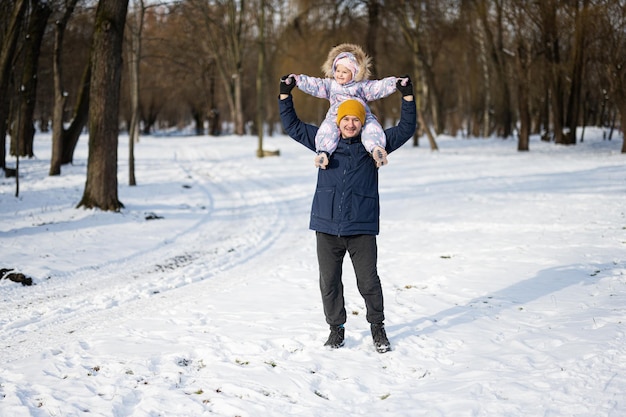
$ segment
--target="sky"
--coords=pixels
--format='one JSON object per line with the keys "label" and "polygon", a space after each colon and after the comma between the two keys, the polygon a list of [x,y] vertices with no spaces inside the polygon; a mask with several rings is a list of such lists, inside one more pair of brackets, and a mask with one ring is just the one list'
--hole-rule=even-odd
{"label": "sky", "polygon": [[380,355],[374,349],[349,258],[344,262],[344,282],[348,316],[345,347],[333,350],[323,346],[328,334],[320,300],[314,233],[307,228],[316,176],[312,153],[283,134],[265,138],[264,149],[281,151],[278,157],[256,158],[257,137],[142,136],[135,148],[137,187],[128,186],[127,136],[119,144],[119,198],[126,208],[117,213],[77,209],[86,182],[87,138],[80,138],[73,165],[62,166],[62,176],[48,177],[51,148],[50,135],[38,133],[35,142],[35,158],[20,160],[20,193],[15,197],[15,178],[0,178],[0,266],[31,276],[34,286],[23,286],[5,279],[0,281],[0,416],[131,416],[135,417],[180,416],[276,417],[281,416],[564,416],[626,416],[626,298],[626,169],[620,140],[602,140],[602,128],[589,128],[582,144],[566,147],[532,138],[529,152],[518,152],[515,139],[438,137],[439,152],[431,152],[424,139],[420,147],[406,145],[390,155],[388,165],[380,168],[381,226],[378,267],[385,297],[386,327],[393,351]]}

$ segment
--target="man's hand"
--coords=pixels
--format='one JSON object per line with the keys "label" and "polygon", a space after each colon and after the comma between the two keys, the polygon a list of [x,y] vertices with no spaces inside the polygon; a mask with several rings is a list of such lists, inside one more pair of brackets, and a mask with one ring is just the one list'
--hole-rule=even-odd
{"label": "man's hand", "polygon": [[292,90],[296,85],[296,80],[292,73],[288,75],[285,75],[281,77],[280,86],[280,94],[283,95],[290,95]]}
{"label": "man's hand", "polygon": [[397,89],[400,93],[401,93],[403,97],[412,96],[414,95],[413,89],[413,85],[409,75],[405,75],[397,79],[396,85]]}

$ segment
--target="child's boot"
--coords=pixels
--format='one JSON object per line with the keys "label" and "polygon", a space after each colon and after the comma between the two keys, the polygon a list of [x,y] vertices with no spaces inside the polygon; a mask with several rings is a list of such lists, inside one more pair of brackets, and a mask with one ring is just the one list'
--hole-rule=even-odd
{"label": "child's boot", "polygon": [[375,146],[373,150],[372,151],[372,156],[375,162],[377,167],[380,167],[387,164],[388,162],[387,157],[387,153],[383,148],[379,146]]}

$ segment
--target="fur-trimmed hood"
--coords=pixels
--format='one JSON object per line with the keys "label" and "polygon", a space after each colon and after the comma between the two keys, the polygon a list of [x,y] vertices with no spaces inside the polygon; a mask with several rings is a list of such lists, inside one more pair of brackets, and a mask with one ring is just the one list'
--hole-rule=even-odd
{"label": "fur-trimmed hood", "polygon": [[336,46],[331,49],[326,60],[321,67],[322,71],[326,77],[333,78],[336,64],[336,61],[341,58],[347,57],[356,62],[357,70],[353,81],[358,82],[369,79],[370,75],[371,59],[364,51],[361,47],[355,44],[344,43]]}

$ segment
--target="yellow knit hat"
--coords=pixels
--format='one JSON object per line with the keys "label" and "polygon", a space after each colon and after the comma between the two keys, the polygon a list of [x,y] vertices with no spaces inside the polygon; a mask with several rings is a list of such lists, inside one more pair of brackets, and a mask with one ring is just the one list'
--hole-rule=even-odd
{"label": "yellow knit hat", "polygon": [[361,122],[362,126],[365,122],[365,118],[366,114],[364,106],[360,102],[356,100],[345,100],[338,108],[337,115],[337,119],[336,121],[338,125],[343,117],[348,115],[357,117]]}

